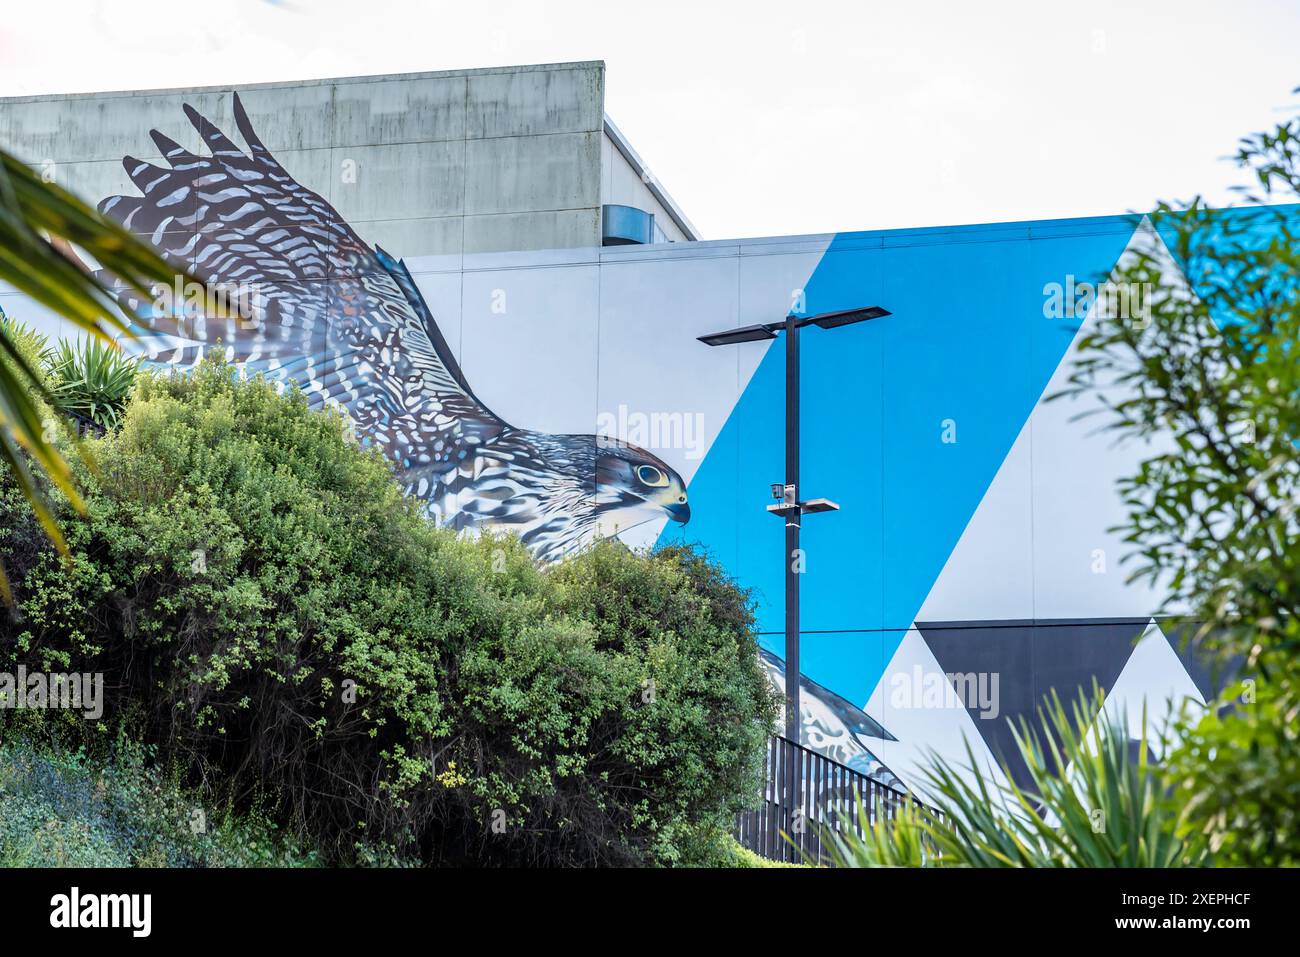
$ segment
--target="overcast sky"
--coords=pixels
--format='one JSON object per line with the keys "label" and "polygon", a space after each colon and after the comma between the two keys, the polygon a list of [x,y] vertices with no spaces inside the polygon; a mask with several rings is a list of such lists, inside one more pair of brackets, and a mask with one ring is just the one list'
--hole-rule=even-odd
{"label": "overcast sky", "polygon": [[987,2],[698,0],[560,0],[427,2],[423,0],[43,0],[6,4],[0,29],[0,95],[206,85],[592,59],[607,62],[607,110],[706,238],[720,238],[1121,213],[1200,193],[1221,202],[1241,174],[1223,160],[1239,136],[1300,114],[1300,3],[1295,0],[1149,0],[1145,2]]}

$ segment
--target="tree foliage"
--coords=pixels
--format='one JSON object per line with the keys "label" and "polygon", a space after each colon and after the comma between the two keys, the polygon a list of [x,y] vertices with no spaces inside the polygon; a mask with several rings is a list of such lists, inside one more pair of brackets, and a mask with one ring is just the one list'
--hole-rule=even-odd
{"label": "tree foliage", "polygon": [[[1223,666],[1235,662],[1246,684],[1233,684],[1206,714],[1186,717],[1184,744],[1170,760],[1185,832],[1206,837],[1223,863],[1267,865],[1300,863],[1300,553],[1296,509],[1300,499],[1300,305],[1296,298],[1300,269],[1300,222],[1295,205],[1215,210],[1198,198],[1183,210],[1164,203],[1151,217],[1177,268],[1172,268],[1159,247],[1138,251],[1112,278],[1123,286],[1151,288],[1149,317],[1104,316],[1083,342],[1067,395],[1092,394],[1101,404],[1102,425],[1120,437],[1151,441],[1150,455],[1119,486],[1128,514],[1120,530],[1134,549],[1134,578],[1153,582],[1168,595],[1165,611],[1187,617],[1186,639]],[[1300,194],[1300,119],[1242,140],[1235,160],[1252,174],[1251,202],[1294,203]]]}

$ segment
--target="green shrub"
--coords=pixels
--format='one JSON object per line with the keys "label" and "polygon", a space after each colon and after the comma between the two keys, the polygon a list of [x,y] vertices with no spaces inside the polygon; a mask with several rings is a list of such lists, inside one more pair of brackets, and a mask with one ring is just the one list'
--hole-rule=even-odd
{"label": "green shrub", "polygon": [[1231,703],[1230,707],[1217,706],[1184,715],[1180,726],[1181,742],[1169,757],[1169,777],[1173,785],[1171,803],[1180,813],[1182,829],[1188,840],[1206,841],[1218,866],[1293,867],[1300,865],[1300,776],[1295,755],[1300,748],[1300,727],[1293,689],[1280,681],[1259,680],[1233,683],[1220,694],[1218,703]]}
{"label": "green shrub", "polygon": [[553,569],[534,597],[545,595],[550,606],[525,602],[518,623],[474,643],[459,661],[454,738],[447,755],[459,778],[458,795],[468,806],[488,809],[513,840],[501,843],[480,826],[474,856],[511,861],[632,864],[643,860],[688,864],[703,836],[729,832],[737,812],[761,789],[761,753],[776,712],[772,693],[757,664],[751,617],[744,594],[691,549],[664,549],[644,557],[608,540]]}
{"label": "green shrub", "polygon": [[152,750],[123,737],[96,754],[43,743],[26,736],[8,735],[0,745],[0,867],[102,867],[147,866],[186,867],[309,866],[315,863],[315,855],[281,832],[259,808],[236,816],[228,808],[211,804],[157,769],[150,760]]}
{"label": "green shrub", "polygon": [[[721,827],[755,788],[763,740],[775,712],[761,672],[745,597],[707,562],[687,550],[636,556],[610,543],[545,572],[512,539],[467,541],[434,526],[399,490],[379,452],[356,447],[338,415],[311,412],[300,393],[281,395],[264,380],[239,381],[231,370],[211,359],[187,377],[141,376],[118,429],[88,443],[98,467],[82,474],[89,516],[63,518],[74,560],[65,564],[45,545],[21,496],[0,492],[0,543],[15,584],[18,618],[0,623],[0,663],[104,672],[110,708],[130,717],[164,757],[195,775],[218,771],[237,806],[261,791],[273,796],[284,822],[313,837],[329,861],[357,861],[360,846],[440,862],[579,864],[675,861],[696,827]],[[65,716],[69,734],[82,734],[80,717]]]}
{"label": "green shrub", "polygon": [[[22,321],[9,316],[0,308],[0,334],[12,344],[19,356],[26,362],[28,369],[39,377],[44,375],[46,365],[53,354],[47,338],[34,327]],[[7,356],[0,360],[10,365],[14,373],[18,373],[18,365]]]}

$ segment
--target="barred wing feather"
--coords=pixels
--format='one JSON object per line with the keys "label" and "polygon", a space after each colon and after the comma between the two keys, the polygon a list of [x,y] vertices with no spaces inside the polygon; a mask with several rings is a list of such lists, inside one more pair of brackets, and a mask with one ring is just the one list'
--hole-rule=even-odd
{"label": "barred wing feather", "polygon": [[[171,261],[188,264],[207,286],[251,307],[251,314],[200,308],[184,317],[179,335],[170,322],[145,337],[147,359],[156,363],[188,368],[210,348],[223,348],[228,360],[282,382],[295,381],[314,405],[342,405],[360,432],[381,445],[414,494],[437,498],[436,488],[471,480],[476,451],[511,428],[476,399],[405,265],[379,248],[369,249],[326,200],[294,180],[259,139],[237,94],[233,114],[247,152],[187,104],[184,111],[212,155],[196,155],[156,130],[151,133],[168,168],[126,156],[122,163],[141,196],[109,196],[99,208],[149,240]],[[120,297],[139,314],[149,316],[157,304],[139,302],[137,294],[125,289]]]}

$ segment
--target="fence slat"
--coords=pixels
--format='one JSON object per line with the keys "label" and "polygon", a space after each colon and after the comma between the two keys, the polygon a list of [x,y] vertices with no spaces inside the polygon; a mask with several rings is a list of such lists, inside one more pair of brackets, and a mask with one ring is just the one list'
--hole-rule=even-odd
{"label": "fence slat", "polygon": [[842,833],[850,829],[859,836],[864,835],[857,813],[857,799],[863,801],[869,826],[882,814],[884,823],[895,819],[902,804],[917,799],[780,735],[770,737],[765,757],[765,780],[756,808],[738,814],[734,835],[741,845],[771,860],[827,862],[829,855],[823,827]]}

